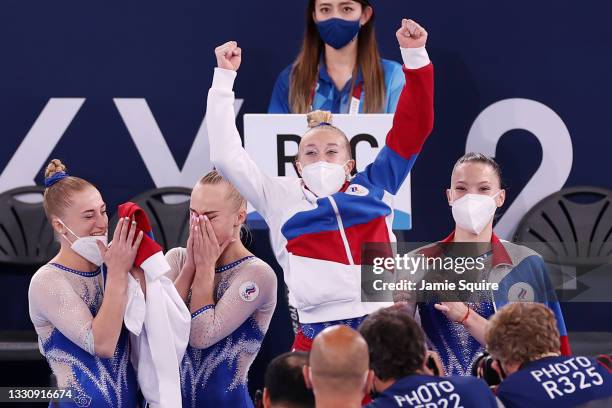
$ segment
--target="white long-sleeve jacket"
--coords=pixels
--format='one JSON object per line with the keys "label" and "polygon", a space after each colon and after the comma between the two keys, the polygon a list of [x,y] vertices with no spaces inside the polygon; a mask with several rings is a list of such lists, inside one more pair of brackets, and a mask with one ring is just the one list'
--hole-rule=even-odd
{"label": "white long-sleeve jacket", "polygon": [[236,76],[234,71],[216,68],[208,98],[206,120],[209,139],[211,160],[218,171],[235,186],[262,216],[269,226],[272,246],[277,259],[283,269],[285,281],[289,287],[291,304],[296,305],[301,323],[311,323],[345,319],[366,315],[388,303],[361,303],[360,269],[361,265],[361,245],[367,242],[395,242],[395,237],[392,231],[393,213],[392,199],[411,169],[423,144],[433,127],[433,68],[424,48],[402,49],[406,83],[399,100],[392,127],[387,137],[386,142],[373,163],[360,172],[340,191],[328,197],[317,197],[297,178],[269,176],[263,173],[244,149],[235,124],[233,83]]}
{"label": "white long-sleeve jacket", "polygon": [[128,302],[125,313],[124,322],[129,331],[132,348],[131,361],[137,373],[138,382],[144,397],[151,407],[172,408],[182,405],[179,367],[188,344],[190,335],[191,315],[184,302],[176,290],[172,281],[163,275],[171,270],[161,251],[153,257],[158,265],[167,266],[152,270],[144,267],[146,283],[146,300],[138,281],[128,274]]}

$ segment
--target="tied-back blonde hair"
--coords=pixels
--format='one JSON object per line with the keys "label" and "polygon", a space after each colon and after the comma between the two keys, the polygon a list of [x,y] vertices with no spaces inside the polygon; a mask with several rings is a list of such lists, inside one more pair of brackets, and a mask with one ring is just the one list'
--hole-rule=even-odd
{"label": "tied-back blonde hair", "polygon": [[[73,193],[82,191],[88,188],[95,188],[95,186],[82,178],[67,175],[45,189],[43,199],[43,205],[47,219],[51,222],[51,216],[62,216],[67,208],[72,205],[72,197]],[[62,173],[66,173],[66,166],[58,159],[52,159],[47,166],[45,170],[45,180]]]}
{"label": "tied-back blonde hair", "polygon": [[[206,174],[198,181],[198,185],[217,185],[222,184],[226,185],[228,189],[226,198],[230,200],[233,204],[232,210],[237,212],[243,209],[246,211],[247,207],[247,202],[234,186],[215,169]],[[246,223],[243,223],[240,228],[240,233],[241,239],[244,235],[251,236],[250,231]]]}
{"label": "tied-back blonde hair", "polygon": [[333,116],[331,112],[319,110],[315,110],[307,114],[307,121],[308,129],[305,134],[315,129],[321,129],[330,130],[337,133],[342,136],[346,143],[346,147],[349,158],[352,159],[352,153],[349,140],[345,133],[339,128],[333,125]]}
{"label": "tied-back blonde hair", "polygon": [[[289,98],[289,104],[292,113],[306,113],[311,110],[312,100],[312,92],[317,83],[319,68],[319,59],[324,49],[324,43],[319,34],[314,19],[315,6],[316,0],[309,0],[306,15],[305,32],[301,51],[293,64],[290,77]],[[358,45],[357,58],[350,95],[352,95],[357,75],[357,70],[360,69],[364,83],[364,113],[379,113],[384,110],[385,92],[384,75],[375,35],[374,24],[375,17],[374,12],[368,22],[361,27],[357,39]],[[354,0],[364,8],[370,6],[369,0]]]}
{"label": "tied-back blonde hair", "polygon": [[[308,129],[304,135],[304,136],[315,129],[319,129],[330,130],[337,133],[343,137],[348,158],[353,161],[353,154],[349,139],[341,129],[333,125],[333,116],[330,111],[314,110],[306,115]],[[297,167],[297,163],[299,160],[299,151],[294,160],[294,170],[299,174]],[[351,172],[352,175],[356,174],[356,167],[354,166]]]}
{"label": "tied-back blonde hair", "polygon": [[216,170],[212,170],[201,178],[197,184],[204,185],[216,185],[223,184],[227,185],[228,189],[227,197],[234,203],[234,207],[236,211],[246,207],[246,201],[234,186],[228,181]]}

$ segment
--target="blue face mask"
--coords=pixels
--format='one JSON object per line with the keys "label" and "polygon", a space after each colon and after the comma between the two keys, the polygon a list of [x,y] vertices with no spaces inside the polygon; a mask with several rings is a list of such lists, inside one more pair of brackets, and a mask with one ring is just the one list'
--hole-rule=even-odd
{"label": "blue face mask", "polygon": [[354,21],[350,21],[338,18],[333,18],[316,23],[319,34],[324,42],[336,49],[341,49],[351,42],[356,36],[361,28],[359,19]]}

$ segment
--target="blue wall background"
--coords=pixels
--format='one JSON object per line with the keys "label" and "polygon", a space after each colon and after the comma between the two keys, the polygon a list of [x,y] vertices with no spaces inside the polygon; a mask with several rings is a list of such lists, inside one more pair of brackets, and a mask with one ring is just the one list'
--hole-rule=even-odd
{"label": "blue wall background", "polygon": [[[213,48],[226,40],[237,40],[245,55],[235,88],[238,97],[245,100],[237,122],[242,125],[242,114],[265,112],[277,73],[294,59],[301,41],[306,1],[269,0],[265,2],[157,1],[106,2],[5,0],[0,7],[0,173],[50,98],[79,97],[87,99],[49,158],[58,157],[68,164],[71,172],[98,184],[111,209],[140,192],[155,187],[112,99],[122,97],[146,99],[180,168],[184,162],[204,116],[207,94],[215,64]],[[612,188],[609,161],[612,141],[609,135],[612,59],[610,14],[612,7],[605,2],[535,1],[518,0],[506,3],[477,0],[469,2],[412,2],[395,0],[375,1],[376,26],[382,57],[400,60],[395,34],[402,16],[416,19],[430,32],[428,50],[436,68],[436,122],[434,131],[412,173],[413,229],[403,238],[414,241],[435,240],[447,235],[453,224],[444,194],[454,161],[465,152],[466,136],[476,116],[490,104],[505,98],[528,98],[544,103],[561,117],[571,133],[574,151],[573,166],[566,186],[591,185]],[[537,140],[527,131],[516,130],[502,137],[496,153],[509,186],[507,206],[515,198],[540,164],[542,152]],[[252,372],[257,373],[268,358],[288,348],[291,341],[287,312],[279,309],[269,333],[265,350]],[[271,260],[264,235],[256,233],[254,243],[259,254]],[[43,161],[37,183],[42,184]]]}

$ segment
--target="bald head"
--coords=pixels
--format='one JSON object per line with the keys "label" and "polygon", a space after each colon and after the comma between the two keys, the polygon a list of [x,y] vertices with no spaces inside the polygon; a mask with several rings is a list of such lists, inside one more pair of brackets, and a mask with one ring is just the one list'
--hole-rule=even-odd
{"label": "bald head", "polygon": [[315,393],[324,392],[328,389],[335,392],[360,390],[364,387],[369,367],[369,357],[367,344],[363,337],[358,332],[347,326],[337,325],[325,329],[314,338],[309,358],[312,383]]}

